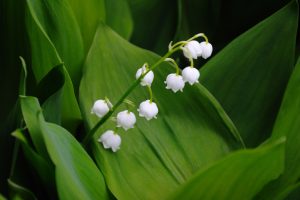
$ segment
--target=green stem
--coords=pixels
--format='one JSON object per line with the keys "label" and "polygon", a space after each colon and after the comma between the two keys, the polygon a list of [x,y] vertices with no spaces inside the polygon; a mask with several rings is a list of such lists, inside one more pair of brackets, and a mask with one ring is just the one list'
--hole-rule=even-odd
{"label": "green stem", "polygon": [[194,67],[194,62],[192,57],[189,58],[189,59],[191,67]]}
{"label": "green stem", "polygon": [[153,99],[153,95],[152,91],[151,86],[147,86],[150,98],[150,103],[152,103]]}
{"label": "green stem", "polygon": [[141,80],[149,71],[153,70],[157,67],[167,58],[172,54],[177,51],[180,50],[180,47],[177,47],[168,52],[162,57],[145,72],[147,73],[142,74],[139,78],[135,80],[122,96],[120,98],[107,114],[102,118],[100,120],[87,134],[82,141],[82,145],[85,146],[87,145],[90,140],[96,132],[101,126],[103,124],[104,124],[115,111],[123,102],[126,98],[139,84]]}
{"label": "green stem", "polygon": [[178,65],[177,64],[174,59],[170,58],[166,58],[165,61],[168,61],[174,64],[175,66],[177,76],[178,74],[179,76],[180,70],[180,69]]}

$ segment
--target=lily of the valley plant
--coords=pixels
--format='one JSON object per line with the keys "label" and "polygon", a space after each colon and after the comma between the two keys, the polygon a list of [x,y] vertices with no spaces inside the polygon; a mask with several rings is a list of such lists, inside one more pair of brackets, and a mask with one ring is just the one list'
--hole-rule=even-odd
{"label": "lily of the valley plant", "polygon": [[[205,59],[211,56],[213,50],[212,45],[208,42],[208,38],[202,32],[185,41],[180,41],[174,44],[170,41],[169,47],[169,51],[159,60],[151,66],[146,63],[136,71],[136,78],[139,82],[141,86],[147,87],[150,98],[140,103],[138,110],[139,116],[146,118],[147,121],[157,117],[159,109],[154,101],[153,103],[153,93],[151,87],[151,85],[154,79],[154,74],[153,70],[158,67],[160,63],[164,61],[172,63],[176,71],[177,72],[167,75],[165,82],[166,88],[171,90],[175,93],[179,91],[183,92],[184,87],[187,82],[191,85],[199,82],[200,73],[198,69],[194,67],[194,63],[193,59],[197,59],[201,57]],[[104,148],[107,149],[111,148],[112,151],[115,152],[120,149],[121,143],[121,137],[117,132],[118,128],[122,128],[126,131],[134,127],[136,120],[135,114],[128,109],[120,112],[117,115],[116,120],[117,126],[112,130],[108,130],[103,133],[98,140],[98,141],[102,143]],[[110,116],[115,109],[121,104],[119,103],[115,106],[113,106],[107,97],[103,99],[96,100],[91,110],[91,113],[96,115],[100,118],[104,117],[111,111]],[[181,50],[182,50],[184,55],[190,62],[190,66],[186,67],[181,71],[175,60],[169,57],[175,52]],[[127,99],[127,95],[135,88],[130,87],[121,98],[119,101],[134,106],[134,103]],[[105,121],[99,121],[95,127],[85,140],[88,141],[93,135],[99,127],[100,122],[101,126]],[[204,38],[206,40],[199,43],[196,39],[200,37]]]}

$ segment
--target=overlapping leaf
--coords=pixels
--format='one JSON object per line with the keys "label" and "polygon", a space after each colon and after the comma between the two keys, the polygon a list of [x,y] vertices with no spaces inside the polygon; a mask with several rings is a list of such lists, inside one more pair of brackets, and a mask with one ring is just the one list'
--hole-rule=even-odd
{"label": "overlapping leaf", "polygon": [[[106,179],[108,186],[114,195],[119,199],[160,199],[165,197],[177,187],[184,182],[197,170],[205,166],[209,163],[222,157],[232,150],[240,146],[235,137],[237,133],[235,128],[220,106],[203,86],[186,86],[183,93],[176,93],[166,90],[163,82],[165,78],[173,69],[169,64],[163,64],[155,72],[155,80],[152,87],[154,92],[155,101],[160,109],[158,119],[147,121],[139,117],[136,127],[125,133],[119,129],[122,139],[121,150],[115,154],[103,148],[101,144],[93,141],[92,146],[93,153]],[[87,120],[88,128],[92,128],[99,119],[89,113],[95,99],[108,97],[113,104],[134,80],[136,70],[145,62],[151,64],[158,60],[158,56],[150,52],[136,47],[127,42],[103,24],[100,24],[88,57],[85,64],[85,70],[80,89],[80,98],[83,114]],[[145,88],[138,87],[128,98],[137,104],[149,98]],[[97,136],[107,129],[114,129],[115,122],[107,122],[98,132]]]}
{"label": "overlapping leaf", "polygon": [[300,101],[300,58],[299,58],[296,66],[287,87],[284,97],[272,134],[271,140],[275,140],[280,137],[286,136],[287,140],[286,151],[285,170],[283,174],[279,178],[279,179],[269,184],[261,194],[261,198],[265,198],[270,197],[270,195],[275,196],[283,192],[291,185],[295,184],[300,177],[300,151],[299,153],[300,137],[299,133],[300,127],[300,115],[299,117]]}
{"label": "overlapping leaf", "polygon": [[64,62],[69,73],[76,88],[81,76],[81,68],[84,57],[84,50],[82,38],[78,24],[69,3],[65,0],[55,0],[51,1],[43,0],[27,0],[28,10],[26,18],[26,24],[31,46],[32,56],[32,66],[35,77],[39,82],[52,68],[52,67]]}
{"label": "overlapping leaf", "polygon": [[206,64],[201,70],[203,83],[216,97],[221,103],[236,125],[245,141],[246,145],[250,146],[254,146],[259,144],[269,136],[289,77],[293,68],[294,58],[295,43],[297,28],[298,5],[294,0],[293,2],[237,38]]}
{"label": "overlapping leaf", "polygon": [[120,35],[126,39],[130,39],[133,29],[133,20],[132,18],[130,9],[127,0],[107,0],[105,1],[106,15],[106,24],[108,25],[115,31]]}
{"label": "overlapping leaf", "polygon": [[[68,70],[72,75],[73,81],[78,84],[83,56],[83,50],[80,33],[78,33],[76,22],[68,5],[65,1],[58,2],[54,1],[49,2],[45,1],[40,1],[36,4],[34,0],[28,0],[27,2],[29,9],[28,14],[26,19],[27,23],[27,27],[30,37],[32,53],[32,69],[35,76],[38,81],[41,81],[51,69],[64,61],[66,63]],[[51,73],[60,73],[63,79],[63,85],[60,85],[59,79],[50,80],[46,81],[45,86],[42,90],[47,91],[46,87],[56,85],[60,88],[57,95],[61,98],[60,100],[51,98],[61,105],[61,110],[58,106],[56,109],[61,111],[61,120],[63,125],[71,130],[74,130],[78,121],[81,117],[75,96],[73,85],[68,73],[62,65],[60,68],[56,69]],[[64,22],[69,25],[65,27],[58,18],[63,18],[67,21],[70,20],[70,23]],[[47,17],[47,13],[50,12],[52,17]],[[51,9],[55,9],[55,13],[50,11]],[[55,24],[49,23],[55,20]],[[72,62],[68,62],[68,58],[72,60]],[[72,51],[78,52],[73,55]],[[65,53],[69,56],[64,57]],[[69,46],[70,43],[75,46]],[[56,80],[56,84],[52,82]],[[69,33],[72,36],[68,36]],[[69,49],[73,49],[70,52]],[[69,37],[68,39],[64,38]]]}
{"label": "overlapping leaf", "polygon": [[161,54],[166,50],[167,50],[167,46],[170,41],[174,37],[176,29],[177,21],[177,6],[175,1],[169,0],[162,1],[158,0],[131,0],[127,2],[129,3],[132,14],[134,24],[134,28],[131,40],[133,43],[144,48],[152,50]]}
{"label": "overlapping leaf", "polygon": [[285,138],[281,138],[271,144],[252,150],[242,150],[231,154],[220,161],[203,170],[201,170],[177,191],[170,199],[194,199],[213,200],[217,199],[228,200],[235,200],[244,199],[242,200],[252,199],[263,186],[271,180],[273,180],[278,177],[284,168],[284,144]]}
{"label": "overlapping leaf", "polygon": [[[42,115],[37,99],[33,97],[21,97],[21,102],[23,113],[27,113],[24,117],[30,133],[31,137],[38,141],[38,145],[43,145],[42,148],[45,149],[47,154],[55,165],[55,175],[58,193],[60,199],[107,199],[107,193],[103,177],[101,173],[87,153],[71,134],[63,128],[55,124],[45,122]],[[39,133],[39,138],[32,134],[33,133]]]}
{"label": "overlapping leaf", "polygon": [[79,26],[82,37],[84,48],[85,53],[88,52],[89,48],[91,44],[98,25],[99,21],[105,21],[106,16],[105,5],[105,0],[85,0],[84,3],[80,0],[67,0],[70,5],[76,18],[77,23]]}

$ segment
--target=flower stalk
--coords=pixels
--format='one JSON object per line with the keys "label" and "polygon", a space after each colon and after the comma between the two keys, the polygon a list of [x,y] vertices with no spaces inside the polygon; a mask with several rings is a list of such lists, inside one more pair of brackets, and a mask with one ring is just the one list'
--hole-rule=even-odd
{"label": "flower stalk", "polygon": [[166,57],[167,58],[175,52],[181,50],[181,49],[180,45],[179,47],[173,48],[170,50],[162,57],[155,63],[150,67],[148,68],[146,72],[142,74],[139,78],[134,81],[131,85],[119,99],[114,105],[99,121],[86,135],[83,139],[82,141],[82,145],[85,146],[87,145],[90,140],[101,126],[104,124],[124,101],[127,97],[139,84],[144,77],[145,76],[146,76],[149,71],[153,70],[158,67],[161,63],[165,61]]}

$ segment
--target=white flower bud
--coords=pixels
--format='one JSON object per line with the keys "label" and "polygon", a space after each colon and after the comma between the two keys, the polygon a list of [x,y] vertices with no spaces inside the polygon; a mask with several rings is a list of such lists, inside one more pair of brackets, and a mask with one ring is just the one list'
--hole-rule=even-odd
{"label": "white flower bud", "polygon": [[105,149],[111,148],[113,152],[116,152],[119,148],[120,150],[121,138],[118,134],[111,130],[106,130],[108,131],[104,132],[98,140],[100,143],[101,141]]}
{"label": "white flower bud", "polygon": [[136,118],[133,112],[130,112],[127,110],[120,112],[117,114],[117,127],[121,127],[125,130],[127,131],[128,129],[133,128],[134,128],[134,124],[136,123]]}
{"label": "white flower bud", "polygon": [[212,45],[210,43],[206,42],[201,42],[200,44],[202,51],[202,52],[201,56],[205,59],[206,59],[211,56],[213,49]]}
{"label": "white flower bud", "polygon": [[185,57],[187,58],[191,58],[192,57],[193,59],[197,59],[197,57],[201,56],[202,52],[202,49],[199,42],[195,40],[193,40],[189,42],[183,47],[183,52]]}
{"label": "white flower bud", "polygon": [[193,85],[194,83],[198,83],[198,80],[200,76],[200,72],[196,68],[188,66],[189,67],[185,67],[182,71],[182,75],[183,79],[185,82],[189,82],[190,85]]}
{"label": "white flower bud", "polygon": [[111,103],[104,100],[100,100],[102,99],[95,101],[95,102],[91,110],[92,115],[93,114],[95,114],[99,117],[102,117],[107,114],[112,106]]}
{"label": "white flower bud", "polygon": [[149,101],[151,100],[147,100],[143,102],[140,105],[138,110],[139,114],[140,117],[144,117],[148,120],[153,119],[151,118],[156,118],[156,116],[158,113],[158,109],[156,103],[152,102]]}
{"label": "white flower bud", "polygon": [[178,90],[183,91],[184,86],[185,84],[183,79],[181,75],[178,75],[174,73],[168,75],[165,82],[167,86],[166,85],[166,89],[171,89],[175,94]]}
{"label": "white flower bud", "polygon": [[[151,86],[152,83],[154,78],[154,74],[153,71],[149,71],[141,80],[141,83],[139,83],[143,86]],[[145,64],[144,66],[143,64],[142,68],[139,68],[136,73],[136,79],[137,79],[143,74],[147,71]]]}

